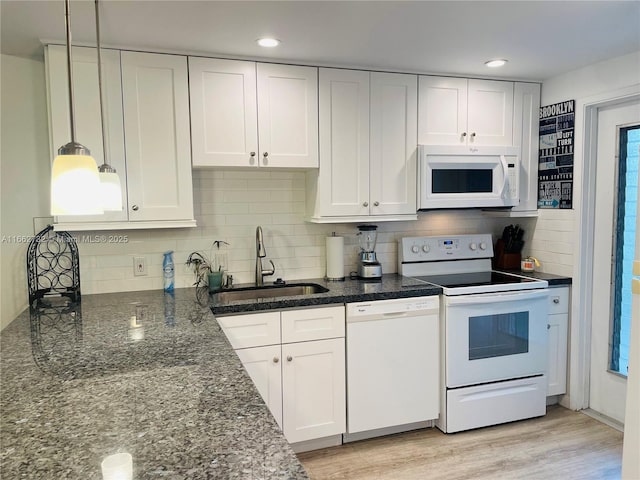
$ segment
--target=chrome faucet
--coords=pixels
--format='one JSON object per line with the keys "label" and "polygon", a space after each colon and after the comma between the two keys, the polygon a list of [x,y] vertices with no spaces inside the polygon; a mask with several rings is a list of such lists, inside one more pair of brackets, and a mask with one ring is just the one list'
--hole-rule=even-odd
{"label": "chrome faucet", "polygon": [[266,252],[264,247],[263,234],[261,226],[258,226],[256,230],[256,261],[255,280],[256,286],[264,286],[264,276],[274,275],[275,271],[275,267],[272,261],[270,259],[271,266],[271,270],[264,270],[262,266],[262,258],[266,258]]}

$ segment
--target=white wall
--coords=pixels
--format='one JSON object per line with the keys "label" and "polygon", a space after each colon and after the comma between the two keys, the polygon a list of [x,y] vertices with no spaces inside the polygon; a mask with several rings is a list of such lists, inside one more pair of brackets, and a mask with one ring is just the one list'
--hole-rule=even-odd
{"label": "white wall", "polygon": [[44,66],[43,62],[2,55],[1,60],[1,157],[1,201],[0,232],[2,237],[0,266],[2,294],[0,326],[4,327],[27,306],[26,264],[25,259],[26,244],[21,237],[33,235],[33,218],[48,215],[49,203],[49,180],[50,174],[47,118],[46,111]]}
{"label": "white wall", "polygon": [[[162,252],[174,249],[174,260],[176,264],[176,287],[192,286],[195,277],[183,266],[188,254],[197,249],[209,255],[213,240],[223,240],[231,244],[226,248],[229,259],[229,270],[237,284],[254,282],[255,260],[255,231],[257,224],[263,227],[267,257],[276,265],[276,276],[287,280],[324,277],[325,273],[325,237],[334,231],[345,237],[345,273],[355,270],[357,249],[356,224],[321,225],[305,223],[305,177],[303,172],[285,171],[261,171],[195,170],[193,178],[197,228],[190,229],[110,232],[112,236],[127,236],[127,243],[91,243],[81,234],[76,235],[81,256],[82,293],[91,293],[162,288]],[[379,223],[378,254],[385,273],[392,273],[397,271],[397,240],[403,236],[463,233],[500,233],[505,224],[513,223],[515,219],[497,219],[485,217],[477,210],[420,213],[418,222],[399,222]],[[149,265],[149,275],[145,277],[133,277],[133,258],[137,255],[144,255]],[[528,232],[532,232],[534,219],[520,222]]]}

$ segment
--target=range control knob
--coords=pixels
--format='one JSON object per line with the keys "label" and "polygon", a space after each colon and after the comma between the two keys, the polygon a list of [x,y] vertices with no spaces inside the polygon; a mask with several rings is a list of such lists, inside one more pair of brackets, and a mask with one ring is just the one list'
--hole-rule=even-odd
{"label": "range control knob", "polygon": [[484,242],[481,242],[479,245],[480,249],[482,250],[486,250],[487,246],[488,245]]}
{"label": "range control knob", "polygon": [[470,242],[469,248],[473,251],[475,251],[477,248],[477,244],[473,242],[471,244]]}
{"label": "range control knob", "polygon": [[428,253],[430,250],[430,249],[429,245],[425,244],[422,246],[422,250],[424,253]]}
{"label": "range control knob", "polygon": [[419,253],[419,247],[417,245],[413,245],[411,248],[411,251],[414,253]]}

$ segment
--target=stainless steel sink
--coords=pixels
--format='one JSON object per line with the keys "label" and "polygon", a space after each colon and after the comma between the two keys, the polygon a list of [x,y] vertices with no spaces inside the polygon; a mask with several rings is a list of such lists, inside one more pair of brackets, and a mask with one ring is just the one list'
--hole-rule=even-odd
{"label": "stainless steel sink", "polygon": [[241,288],[219,292],[214,296],[219,303],[227,303],[232,301],[249,300],[256,300],[268,298],[294,296],[308,295],[328,292],[329,290],[321,285],[310,283],[302,284],[290,284],[282,286],[275,286],[253,287]]}

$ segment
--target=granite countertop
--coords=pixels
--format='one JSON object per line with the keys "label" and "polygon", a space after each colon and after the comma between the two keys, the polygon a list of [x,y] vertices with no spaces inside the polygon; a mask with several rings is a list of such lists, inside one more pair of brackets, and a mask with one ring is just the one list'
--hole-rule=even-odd
{"label": "granite countertop", "polygon": [[[176,290],[174,296],[158,291],[137,292],[83,296],[80,304],[56,305],[24,312],[0,333],[1,390],[0,479],[101,479],[101,461],[109,454],[125,451],[133,455],[134,479],[303,479],[308,477],[209,310],[209,292],[189,288]],[[203,294],[201,303],[196,302],[196,292]]]}
{"label": "granite countertop", "polygon": [[172,296],[161,291],[129,292],[83,296],[79,304],[60,302],[24,312],[0,333],[0,414],[0,478],[28,478],[102,479],[100,463],[106,456],[125,451],[133,455],[134,479],[303,479],[308,477],[211,313],[232,313],[440,294],[442,289],[391,273],[374,282],[351,280],[336,282],[314,279],[291,283],[317,283],[330,290],[323,294],[221,303],[204,289],[177,289]]}
{"label": "granite countertop", "polygon": [[550,287],[556,286],[571,285],[572,283],[572,278],[564,276],[541,272],[524,272],[520,270],[506,270],[502,269],[501,271],[514,274],[547,281]]}
{"label": "granite countertop", "polygon": [[[344,281],[328,281],[324,279],[291,280],[290,284],[315,283],[330,290],[328,292],[294,297],[278,297],[255,300],[241,300],[226,302],[221,301],[216,294],[211,295],[211,310],[218,315],[247,312],[322,305],[340,303],[364,302],[368,301],[425,296],[438,295],[442,293],[442,288],[407,277],[395,274],[384,274],[380,280],[372,281],[366,281],[348,278]],[[245,285],[236,285],[237,290]]]}

